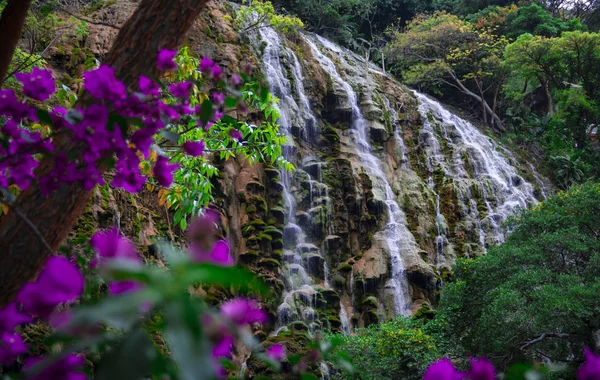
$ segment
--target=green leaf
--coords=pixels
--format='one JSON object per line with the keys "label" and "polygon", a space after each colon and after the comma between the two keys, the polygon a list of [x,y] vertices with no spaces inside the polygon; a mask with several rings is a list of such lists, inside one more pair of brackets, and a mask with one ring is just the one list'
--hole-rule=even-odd
{"label": "green leaf", "polygon": [[227,97],[225,100],[225,106],[229,108],[233,108],[237,106],[238,100],[237,98],[233,97]]}
{"label": "green leaf", "polygon": [[309,373],[304,373],[301,375],[301,379],[304,380],[318,380],[318,377],[316,375]]}
{"label": "green leaf", "polygon": [[41,109],[37,109],[36,112],[36,114],[40,122],[47,125],[52,125],[53,123],[52,119],[48,111]]}
{"label": "green leaf", "polygon": [[179,274],[178,278],[186,284],[210,283],[214,285],[229,286],[237,287],[243,290],[252,291],[261,294],[266,294],[268,289],[264,282],[259,279],[251,272],[245,269],[233,267],[226,267],[210,264],[187,264],[184,270]]}
{"label": "green leaf", "polygon": [[98,370],[95,375],[95,379],[102,380],[109,380],[121,378],[134,380],[138,379],[142,379],[146,377],[150,369],[152,361],[156,359],[159,355],[155,346],[145,331],[140,328],[136,328],[121,338],[121,343],[107,354],[105,354],[97,365]]}
{"label": "green leaf", "polygon": [[[182,380],[192,380],[208,378],[214,378],[215,375],[211,359],[211,345],[204,334],[203,336],[199,317],[201,310],[198,309],[196,304],[190,302],[189,296],[184,296],[167,305],[165,319],[165,338],[169,347],[173,360],[177,363],[179,371],[179,378]],[[189,318],[191,314],[194,318]]]}
{"label": "green leaf", "polygon": [[202,104],[200,110],[199,115],[198,115],[200,120],[205,124],[212,119],[214,112],[213,107],[213,103],[209,100],[205,100]]}

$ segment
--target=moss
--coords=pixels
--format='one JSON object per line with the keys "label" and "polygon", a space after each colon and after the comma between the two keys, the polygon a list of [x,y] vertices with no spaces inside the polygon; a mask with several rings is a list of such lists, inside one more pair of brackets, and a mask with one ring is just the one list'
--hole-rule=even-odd
{"label": "moss", "polygon": [[252,234],[256,229],[253,225],[247,224],[243,226],[241,230],[243,236],[246,237]]}
{"label": "moss", "polygon": [[249,214],[255,213],[257,210],[256,206],[254,205],[250,205],[246,208],[246,212]]}
{"label": "moss", "polygon": [[283,256],[283,250],[279,249],[275,250],[273,250],[271,254],[272,257],[280,261],[282,260]]}
{"label": "moss", "polygon": [[335,288],[342,288],[344,285],[345,287],[346,280],[344,277],[338,275],[333,278],[333,284]]}
{"label": "moss", "polygon": [[365,299],[362,301],[363,308],[368,309],[373,309],[377,310],[378,306],[378,302],[376,298],[374,296],[370,296]]}
{"label": "moss", "polygon": [[269,258],[263,258],[259,260],[258,265],[265,268],[272,270],[279,268],[280,264],[277,260]]}
{"label": "moss", "polygon": [[338,271],[344,273],[346,273],[352,271],[353,266],[352,265],[348,263],[344,263],[338,267]]}
{"label": "moss", "polygon": [[260,232],[257,237],[259,241],[269,241],[269,242],[273,240],[273,237],[270,235],[263,232]]}
{"label": "moss", "polygon": [[251,226],[255,226],[257,228],[266,226],[266,222],[261,219],[257,219],[255,220],[254,220],[249,223]]}
{"label": "moss", "polygon": [[435,316],[435,311],[430,308],[429,304],[425,303],[417,310],[413,317],[416,319],[423,319],[430,320],[434,318]]}
{"label": "moss", "polygon": [[283,233],[282,230],[272,226],[268,226],[262,231],[267,234],[268,234],[275,239],[276,238],[281,238],[283,237]]}
{"label": "moss", "polygon": [[284,245],[284,242],[282,238],[278,239],[274,239],[271,244],[271,246],[274,250],[283,249]]}

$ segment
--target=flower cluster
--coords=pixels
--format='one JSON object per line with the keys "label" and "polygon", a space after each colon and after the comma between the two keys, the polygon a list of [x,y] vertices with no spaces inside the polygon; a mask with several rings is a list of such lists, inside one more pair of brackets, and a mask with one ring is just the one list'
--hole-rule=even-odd
{"label": "flower cluster", "polygon": [[[495,369],[492,363],[483,358],[475,359],[471,357],[470,362],[471,366],[468,372],[462,372],[457,370],[449,359],[444,358],[437,361],[427,368],[423,378],[425,380],[460,380],[464,379],[475,380],[496,380],[497,378]],[[586,362],[578,369],[577,376],[577,380],[596,380],[600,379],[600,355],[596,355],[587,347],[584,351]]]}
{"label": "flower cluster", "polygon": [[[10,365],[18,356],[27,353],[27,347],[22,338],[15,330],[17,326],[31,322],[37,318],[47,319],[56,314],[58,306],[73,302],[81,296],[84,286],[84,279],[77,266],[65,258],[58,256],[51,256],[35,282],[30,282],[23,287],[18,294],[15,301],[0,309],[0,333],[3,344],[0,344],[0,365]],[[46,368],[30,379],[66,378],[73,379],[83,378],[83,374],[77,374],[77,368],[82,366],[84,358],[73,355],[69,355],[53,365]],[[34,366],[43,357],[31,357],[25,363],[26,368]]]}
{"label": "flower cluster", "polygon": [[[38,179],[42,193],[47,194],[59,188],[62,184],[79,183],[86,191],[104,182],[100,167],[105,168],[107,163],[114,162],[115,171],[111,185],[132,192],[139,192],[147,180],[140,170],[141,159],[149,159],[151,149],[157,150],[159,156],[153,167],[153,177],[160,186],[169,187],[173,181],[173,173],[179,165],[169,163],[169,159],[155,144],[155,136],[187,118],[199,119],[206,130],[222,118],[225,95],[219,91],[212,94],[213,103],[191,106],[190,96],[195,83],[187,81],[172,84],[166,87],[145,76],[139,77],[138,92],[130,92],[124,84],[116,78],[114,70],[106,64],[84,74],[84,89],[93,99],[90,105],[69,110],[57,107],[49,111],[38,109],[24,101],[20,101],[14,90],[0,90],[0,115],[5,121],[1,128],[2,136],[0,149],[0,187],[15,185],[23,190],[28,188],[35,179],[34,170],[38,165],[39,154],[52,155],[54,165],[50,173]],[[36,68],[30,73],[19,74],[17,78],[22,84],[24,96],[36,101],[46,101],[56,90],[56,85],[50,71]],[[198,69],[215,84],[222,83],[222,69],[210,59],[204,57]],[[164,49],[158,55],[157,64],[160,69],[170,71],[177,70],[178,66],[174,59],[177,52]],[[187,142],[181,148],[192,157],[204,155],[204,140]],[[52,132],[46,138],[23,127],[33,122],[52,126]],[[58,136],[67,133],[73,149],[69,152],[55,152],[55,142]],[[236,140],[242,139],[240,131],[232,130],[229,135]],[[228,81],[235,87],[242,81],[238,75]],[[211,115],[210,120],[203,120],[207,115]],[[202,108],[211,107],[210,112]]]}

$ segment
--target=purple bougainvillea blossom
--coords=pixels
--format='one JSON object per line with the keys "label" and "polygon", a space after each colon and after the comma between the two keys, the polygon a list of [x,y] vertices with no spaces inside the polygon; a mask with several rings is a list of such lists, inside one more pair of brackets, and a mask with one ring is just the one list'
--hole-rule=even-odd
{"label": "purple bougainvillea blossom", "polygon": [[234,339],[230,336],[225,336],[216,344],[214,346],[212,350],[212,356],[215,358],[231,358],[231,352],[233,348]]}
{"label": "purple bougainvillea blossom", "polygon": [[185,152],[189,155],[194,157],[203,156],[205,147],[204,139],[199,141],[189,141],[185,142],[182,146]]}
{"label": "purple bougainvillea blossom", "polygon": [[159,156],[153,168],[154,177],[161,187],[168,187],[172,184],[173,180],[173,172],[179,168],[179,164],[169,164],[169,158],[164,156]]}
{"label": "purple bougainvillea blossom", "polygon": [[27,347],[21,336],[19,334],[11,332],[0,332],[0,365],[9,365],[13,363],[19,355],[25,354],[27,351]]}
{"label": "purple bougainvillea blossom", "polygon": [[170,85],[170,90],[171,94],[177,98],[184,99],[190,98],[189,97],[189,96],[194,84],[191,82],[182,82],[178,83],[175,83]]}
{"label": "purple bougainvillea blossom", "polygon": [[174,59],[177,54],[177,50],[161,49],[158,55],[157,61],[157,65],[159,69],[169,71],[173,71],[177,70],[178,66]]}
{"label": "purple bougainvillea blossom", "polygon": [[[68,354],[63,358],[48,366],[33,376],[27,377],[27,380],[85,380],[86,378],[85,374],[81,372],[83,369],[85,359],[83,355]],[[33,357],[25,360],[24,367],[26,371],[32,370],[35,366],[45,359],[45,357]]]}
{"label": "purple bougainvillea blossom", "polygon": [[231,77],[230,81],[231,85],[236,86],[242,84],[242,78],[237,74],[233,74]]}
{"label": "purple bougainvillea blossom", "polygon": [[229,130],[229,136],[233,139],[237,141],[239,141],[243,138],[243,134],[238,130],[233,128]]}
{"label": "purple bougainvillea blossom", "polygon": [[78,298],[83,293],[84,285],[84,280],[83,276],[75,264],[63,257],[57,256],[51,256],[47,261],[36,281],[26,284],[20,291],[17,296],[17,303],[22,303],[23,311],[32,315],[44,318],[49,317],[58,305],[71,302]]}
{"label": "purple bougainvillea blossom", "polygon": [[267,357],[275,361],[279,362],[285,357],[285,353],[284,346],[279,344],[275,344],[267,348],[265,353]]}
{"label": "purple bougainvillea blossom", "polygon": [[132,280],[127,280],[125,281],[116,281],[110,282],[109,287],[109,293],[112,295],[116,295],[128,293],[137,291],[143,289],[144,285],[138,281]]}
{"label": "purple bougainvillea blossom", "polygon": [[424,374],[423,380],[458,380],[463,379],[465,374],[458,371],[454,368],[454,366],[450,360],[446,358],[444,358],[437,361],[427,368]]}
{"label": "purple bougainvillea blossom", "polygon": [[126,99],[126,88],[123,83],[116,79],[114,69],[107,65],[101,65],[98,69],[84,73],[84,88],[95,98],[99,100],[107,100],[114,101]]}
{"label": "purple bougainvillea blossom", "polygon": [[5,332],[12,332],[18,325],[26,323],[31,322],[32,318],[28,315],[18,310],[16,302],[12,302],[0,309],[0,333]]}
{"label": "purple bougainvillea blossom", "polygon": [[260,309],[256,300],[240,298],[236,298],[222,304],[220,309],[222,314],[230,319],[236,324],[242,326],[247,324],[251,324],[256,322],[261,323],[265,323],[269,321],[266,312]]}
{"label": "purple bougainvillea blossom", "polygon": [[141,262],[140,257],[131,241],[120,234],[116,227],[107,230],[94,233],[90,240],[90,245],[96,251],[97,255],[92,264],[92,266],[96,266],[99,261],[110,259],[119,259],[128,260],[136,262]]}
{"label": "purple bougainvillea blossom", "polygon": [[471,367],[467,373],[467,377],[471,380],[496,380],[496,372],[493,364],[484,358],[479,358],[477,359],[471,358],[469,359]]}
{"label": "purple bougainvillea blossom", "polygon": [[202,248],[196,243],[192,243],[190,247],[190,254],[193,260],[200,263],[204,262],[216,264],[222,266],[229,267],[234,265],[234,261],[229,252],[229,246],[226,241],[220,240],[215,242],[213,248],[210,250],[206,250]]}
{"label": "purple bougainvillea blossom", "polygon": [[584,351],[585,361],[582,366],[578,369],[577,376],[578,380],[596,380],[600,379],[600,355],[596,355],[589,348],[585,348]]}
{"label": "purple bougainvillea blossom", "polygon": [[158,83],[153,80],[152,79],[142,75],[139,80],[139,88],[141,93],[147,96],[156,97],[160,96],[161,89]]}
{"label": "purple bougainvillea blossom", "polygon": [[216,92],[212,94],[212,96],[213,102],[218,105],[222,105],[223,104],[225,100],[225,96],[223,93],[219,92]]}
{"label": "purple bougainvillea blossom", "polygon": [[207,57],[203,57],[200,63],[199,68],[200,71],[205,74],[208,74],[215,65],[214,61]]}
{"label": "purple bougainvillea blossom", "polygon": [[47,100],[56,90],[56,85],[52,76],[52,72],[48,70],[43,70],[37,67],[32,69],[32,73],[18,73],[14,76],[23,84],[23,94],[32,99],[43,102]]}

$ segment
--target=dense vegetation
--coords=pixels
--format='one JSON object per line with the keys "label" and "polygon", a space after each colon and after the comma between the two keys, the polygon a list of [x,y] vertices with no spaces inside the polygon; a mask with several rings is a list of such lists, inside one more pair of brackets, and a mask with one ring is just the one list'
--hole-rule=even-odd
{"label": "dense vegetation", "polygon": [[505,243],[492,249],[484,256],[474,259],[462,259],[455,263],[453,277],[443,290],[439,310],[435,315],[411,320],[402,319],[392,322],[357,330],[355,336],[346,336],[340,350],[350,357],[361,357],[355,364],[360,379],[392,379],[399,374],[404,378],[420,378],[417,374],[440,356],[450,356],[463,365],[468,356],[484,356],[490,358],[497,368],[513,373],[514,379],[520,378],[518,373],[532,368],[514,364],[551,361],[556,366],[552,369],[569,378],[583,360],[583,348],[595,346],[594,337],[600,327],[598,316],[600,309],[600,244],[598,227],[600,223],[600,184],[586,184],[558,194],[512,220],[509,226],[514,230]]}
{"label": "dense vegetation", "polygon": [[[295,0],[253,1],[231,18],[242,37],[267,23],[290,35],[302,28],[326,35],[369,58],[408,85],[437,96],[495,133],[496,137],[539,163],[561,192],[510,220],[505,227],[511,232],[506,241],[480,257],[457,260],[446,279],[436,310],[420,310],[415,316],[356,330],[352,335],[309,336],[303,332],[289,331],[299,344],[288,347],[287,360],[279,341],[256,341],[253,323],[270,323],[254,296],[272,297],[263,281],[233,265],[228,248],[215,227],[221,220],[206,209],[215,204],[214,183],[225,174],[221,163],[241,156],[275,170],[294,170],[282,155],[285,140],[277,124],[279,113],[265,80],[248,69],[240,73],[226,73],[210,59],[195,56],[180,42],[192,21],[177,23],[148,46],[138,24],[123,25],[120,36],[106,59],[116,68],[105,65],[78,43],[87,36],[88,13],[107,5],[104,1],[33,0],[25,12],[21,39],[13,53],[0,92],[2,225],[22,240],[0,257],[2,288],[0,306],[0,372],[33,378],[81,378],[86,371],[101,379],[142,377],[203,378],[239,373],[232,360],[234,341],[260,361],[266,374],[281,369],[312,380],[320,363],[330,364],[332,378],[389,379],[419,379],[436,360],[454,375],[452,364],[437,360],[450,357],[459,369],[475,371],[488,364],[469,360],[470,356],[485,357],[510,379],[524,378],[526,371],[571,379],[585,360],[585,348],[598,349],[600,293],[600,156],[596,132],[600,119],[600,5],[597,1],[574,3],[557,1],[512,3],[504,0]],[[160,245],[164,257],[144,265],[133,245],[114,230],[81,237],[77,248],[59,249],[96,188],[102,194],[110,187],[133,193],[154,192],[178,231],[187,231],[188,250]],[[55,48],[62,59],[59,79],[46,71],[48,51]],[[589,378],[595,380],[600,372],[599,358],[588,352]],[[200,13],[206,2],[187,0],[188,8]],[[31,245],[35,253],[25,261],[19,253]],[[23,362],[18,358],[30,349],[37,355]],[[141,6],[152,10],[152,1],[144,0]],[[81,302],[64,312],[63,304]],[[177,20],[184,18],[181,13],[168,15]],[[93,365],[83,362],[82,350]],[[2,0],[0,13],[10,4]]]}

